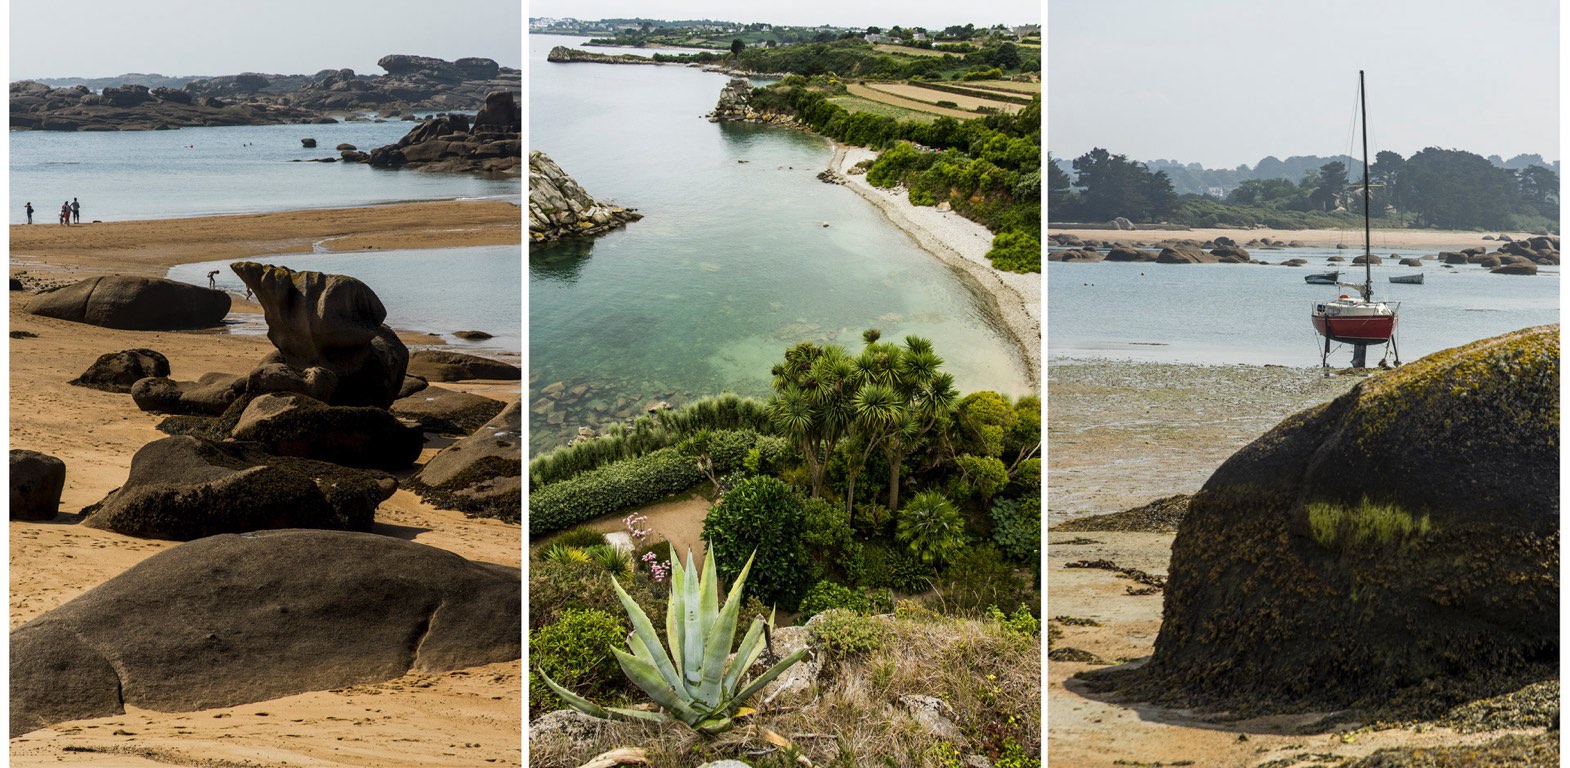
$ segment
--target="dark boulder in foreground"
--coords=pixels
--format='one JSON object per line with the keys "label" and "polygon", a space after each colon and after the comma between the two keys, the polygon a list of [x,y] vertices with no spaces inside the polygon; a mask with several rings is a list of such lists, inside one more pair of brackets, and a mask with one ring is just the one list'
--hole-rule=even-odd
{"label": "dark boulder in foreground", "polygon": [[260,364],[282,363],[303,371],[316,367],[326,368],[338,378],[328,402],[333,405],[388,407],[400,389],[409,357],[407,348],[384,322],[387,311],[373,290],[356,278],[240,261],[230,267],[255,294],[268,326],[268,338],[277,349]]}
{"label": "dark boulder in foreground", "polygon": [[10,734],[14,736],[68,720],[122,714],[127,706],[180,713],[394,679],[411,671],[439,672],[517,659],[521,651],[520,576],[517,569],[470,561],[445,550],[383,536],[359,533],[288,530],[211,537],[169,549],[13,631],[10,638]]}
{"label": "dark boulder in foreground", "polygon": [[522,372],[518,366],[484,357],[462,353],[437,350],[417,350],[411,354],[407,373],[412,376],[417,376],[431,382],[445,382],[471,380],[490,380],[513,381],[521,380]]}
{"label": "dark boulder in foreground", "polygon": [[224,292],[165,279],[117,275],[90,278],[34,295],[24,307],[27,313],[122,330],[175,330],[219,326],[230,309],[230,297]]}
{"label": "dark boulder in foreground", "polygon": [[478,429],[502,411],[505,406],[503,402],[483,396],[437,387],[428,387],[406,398],[395,401],[391,409],[393,415],[416,422],[426,432],[442,434],[466,436]]}
{"label": "dark boulder in foreground", "polygon": [[9,459],[9,520],[49,521],[57,516],[66,473],[66,466],[60,459],[35,451],[20,449],[11,449]]}
{"label": "dark boulder in foreground", "polygon": [[220,534],[282,528],[311,528],[369,531],[377,505],[396,491],[396,481],[383,473],[349,469],[323,462],[269,455],[252,443],[222,443],[190,436],[175,436],[150,442],[135,453],[126,484],[82,511],[87,526],[139,537],[184,541]]}
{"label": "dark boulder in foreground", "polygon": [[236,440],[259,442],[269,453],[324,461],[345,466],[397,471],[409,466],[418,458],[424,439],[420,429],[406,427],[389,411],[374,407],[330,406],[305,395],[272,393],[256,397],[246,404],[231,434]]}
{"label": "dark boulder in foreground", "polygon": [[522,484],[522,464],[521,447],[523,435],[520,403],[515,401],[473,434],[456,442],[431,459],[409,483],[410,488],[431,504],[444,508],[456,509],[471,514],[497,518],[509,522],[519,522],[521,518]]}
{"label": "dark boulder in foreground", "polygon": [[155,377],[167,377],[171,373],[167,357],[151,349],[139,348],[101,355],[81,376],[67,383],[73,385],[122,394],[130,392],[132,385],[144,378]]}
{"label": "dark boulder in foreground", "polygon": [[1559,645],[1559,327],[1543,325],[1435,353],[1402,368],[1373,376],[1335,400],[1294,415],[1228,459],[1193,498],[1174,541],[1162,622],[1153,657],[1141,668],[1089,673],[1093,687],[1122,689],[1122,695],[1180,706],[1214,706],[1245,714],[1366,707],[1401,708],[1419,715],[1518,687],[1521,681],[1557,676]]}

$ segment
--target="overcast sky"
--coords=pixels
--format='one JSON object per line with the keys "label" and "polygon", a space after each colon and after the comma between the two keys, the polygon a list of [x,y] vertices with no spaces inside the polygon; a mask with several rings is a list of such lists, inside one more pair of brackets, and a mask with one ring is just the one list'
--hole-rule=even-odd
{"label": "overcast sky", "polygon": [[608,18],[709,19],[748,23],[757,22],[797,26],[825,25],[855,27],[922,26],[930,29],[972,23],[978,26],[1033,24],[1041,22],[1041,2],[1037,0],[970,0],[965,2],[920,0],[908,2],[846,2],[842,0],[800,0],[788,2],[750,4],[724,0],[691,0],[652,2],[633,0],[530,0],[529,17],[569,17],[585,20]]}
{"label": "overcast sky", "polygon": [[248,71],[282,74],[310,74],[326,68],[353,68],[357,73],[382,74],[375,61],[392,52],[452,59],[469,56],[492,58],[504,66],[522,66],[522,0],[442,0],[433,3],[408,0],[267,0],[260,2],[221,0],[15,0],[9,4],[10,36],[9,80],[61,77],[104,77],[133,72],[179,75],[225,75]]}
{"label": "overcast sky", "polygon": [[1503,156],[1536,152],[1551,161],[1559,158],[1559,20],[1556,0],[1184,0],[1051,0],[1048,9],[1048,144],[1055,157],[1075,157],[1097,146],[1138,160],[1173,159],[1214,168],[1257,163],[1263,156],[1330,155],[1349,151],[1359,68],[1367,71],[1371,152],[1386,148],[1408,156],[1430,145]]}

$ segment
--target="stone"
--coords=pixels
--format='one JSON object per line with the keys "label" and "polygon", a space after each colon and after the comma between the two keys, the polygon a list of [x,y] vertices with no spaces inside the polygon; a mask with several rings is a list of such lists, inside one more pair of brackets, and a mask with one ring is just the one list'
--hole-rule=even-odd
{"label": "stone", "polygon": [[245,393],[252,396],[270,393],[298,393],[326,403],[330,400],[337,386],[337,375],[330,370],[320,367],[311,367],[303,370],[287,364],[273,362],[260,365],[253,369],[246,378]]}
{"label": "stone", "polygon": [[1140,668],[1086,672],[1087,685],[1136,700],[1252,713],[1324,711],[1402,701],[1440,713],[1453,704],[1503,693],[1519,675],[1556,675],[1559,637],[1559,326],[1527,328],[1426,356],[1395,370],[1371,376],[1337,399],[1293,415],[1225,461],[1193,498],[1173,543],[1162,622],[1151,659]]}
{"label": "stone", "polygon": [[590,717],[574,710],[564,709],[549,712],[528,723],[528,732],[531,743],[544,744],[556,741],[563,741],[575,746],[591,741],[599,736],[609,725],[609,721],[603,719]]}
{"label": "stone", "polygon": [[411,354],[407,372],[435,382],[445,382],[473,380],[519,381],[522,377],[522,371],[518,366],[470,354],[437,350],[418,350]]}
{"label": "stone", "polygon": [[303,394],[274,394],[257,396],[247,404],[231,432],[233,439],[261,443],[270,454],[311,459],[352,467],[393,471],[410,466],[418,457],[424,442],[422,430],[405,426],[387,410],[366,406],[331,406]]}
{"label": "stone", "polygon": [[277,350],[260,363],[283,363],[301,370],[324,367],[337,376],[337,384],[329,401],[330,405],[389,407],[402,385],[409,359],[408,350],[392,329],[383,323],[387,312],[372,288],[353,277],[264,265],[252,262],[236,262],[230,267],[252,291],[263,308],[269,338]]}
{"label": "stone", "polygon": [[1219,261],[1217,257],[1194,246],[1178,245],[1170,247],[1162,248],[1155,262],[1165,264],[1184,264],[1215,263]]}
{"label": "stone", "polygon": [[170,369],[167,357],[151,349],[139,348],[115,353],[108,353],[101,356],[79,377],[67,383],[73,385],[117,393],[129,393],[133,384],[146,377],[169,377]]}
{"label": "stone", "polygon": [[221,324],[230,307],[230,297],[224,292],[165,279],[118,275],[91,278],[30,296],[23,310],[31,314],[123,330],[177,330],[209,327]]}
{"label": "stone", "polygon": [[[782,697],[790,697],[808,692],[821,671],[823,662],[817,653],[809,652],[806,656],[764,687],[762,702],[767,705]],[[809,625],[819,617],[814,616],[806,626],[774,628],[769,634],[769,646],[760,659],[758,666],[766,670],[780,660],[799,650],[812,648],[812,640]]]}
{"label": "stone", "polygon": [[1354,265],[1361,265],[1366,264],[1379,265],[1383,263],[1382,259],[1376,255],[1370,254],[1363,254],[1353,258],[1350,263]]}
{"label": "stone", "polygon": [[477,133],[482,129],[516,133],[522,130],[521,108],[511,91],[494,91],[486,95],[484,105],[477,111],[474,121],[474,128]]}
{"label": "stone", "polygon": [[1418,258],[1406,258],[1400,260],[1399,264],[1405,266],[1422,267],[1422,259]]}
{"label": "stone", "polygon": [[53,456],[25,449],[11,449],[9,463],[10,500],[9,515],[11,520],[45,521],[54,519],[58,514],[58,509],[66,475],[66,467],[63,461]]}
{"label": "stone", "polygon": [[430,674],[519,659],[521,652],[521,578],[517,569],[468,560],[444,550],[391,537],[361,533],[294,530],[216,536],[170,548],[12,631],[10,641],[10,732],[13,737],[60,722],[125,713],[127,707],[168,712],[192,712],[389,680],[414,672]]}
{"label": "stone", "polygon": [[302,138],[301,141],[303,148],[314,148],[318,145],[314,138]]}
{"label": "stone", "polygon": [[529,156],[529,234],[531,243],[544,243],[570,237],[591,236],[607,232],[643,217],[631,209],[604,204],[595,200],[573,179],[545,154],[534,150]]}
{"label": "stone", "polygon": [[462,330],[453,332],[453,336],[461,339],[475,341],[485,340],[493,338],[492,334],[483,331],[473,330]]}
{"label": "stone", "polygon": [[1248,263],[1252,261],[1251,256],[1247,250],[1230,242],[1230,238],[1218,238],[1218,240],[1228,240],[1229,244],[1219,243],[1210,253],[1220,263]]}
{"label": "stone", "polygon": [[478,395],[431,386],[406,398],[395,401],[391,407],[391,412],[396,416],[416,423],[428,433],[455,435],[469,435],[501,412],[505,406],[504,402]]}
{"label": "stone", "polygon": [[952,719],[954,715],[953,708],[941,699],[932,696],[916,694],[899,695],[899,701],[910,713],[915,720],[919,723],[935,738],[951,742],[963,741],[963,735]]}
{"label": "stone", "polygon": [[358,149],[355,145],[348,143],[339,143],[335,148],[336,150],[343,151],[352,151]]}
{"label": "stone", "polygon": [[151,377],[138,380],[129,390],[134,402],[141,411],[169,414],[215,416],[222,414],[245,390],[246,378],[219,373],[207,373],[194,382],[178,382],[165,377]]}
{"label": "stone", "polygon": [[522,507],[522,452],[523,432],[521,403],[515,400],[472,434],[455,442],[433,457],[409,482],[410,488],[434,506],[462,511],[468,514],[492,517],[509,522],[520,522]]}
{"label": "stone", "polygon": [[158,439],[142,447],[133,457],[126,484],[81,511],[84,525],[138,537],[184,541],[225,533],[241,533],[273,528],[312,528],[369,531],[377,505],[396,491],[396,480],[383,473],[349,469],[328,463],[267,454],[254,444],[224,443],[186,435]]}
{"label": "stone", "polygon": [[1495,267],[1490,270],[1490,274],[1519,275],[1533,275],[1537,274],[1538,268],[1537,264],[1532,262],[1520,262],[1522,263],[1505,264]]}

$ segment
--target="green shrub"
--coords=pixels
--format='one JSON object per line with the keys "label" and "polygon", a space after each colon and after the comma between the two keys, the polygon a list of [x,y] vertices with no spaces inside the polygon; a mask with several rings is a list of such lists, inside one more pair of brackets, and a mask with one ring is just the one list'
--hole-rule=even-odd
{"label": "green shrub", "polygon": [[887,545],[880,542],[865,542],[858,549],[857,556],[847,562],[845,569],[848,580],[857,586],[865,588],[888,587],[894,584],[894,568],[890,551]]}
{"label": "green shrub", "polygon": [[896,520],[896,539],[907,546],[912,554],[927,563],[942,563],[964,548],[963,520],[957,508],[940,494],[934,491],[926,491],[916,495],[900,511]]}
{"label": "green shrub", "polygon": [[828,580],[823,580],[816,583],[801,600],[798,610],[798,620],[804,620],[814,615],[831,610],[840,609],[858,613],[867,613],[867,601],[863,594],[858,591]]}
{"label": "green shrub", "polygon": [[815,645],[827,658],[839,660],[866,655],[881,648],[888,633],[884,621],[843,610],[831,610],[820,615],[808,629]]}
{"label": "green shrub", "polygon": [[805,590],[809,560],[802,532],[806,526],[804,505],[800,495],[778,478],[764,476],[743,480],[726,493],[704,519],[703,536],[714,553],[719,575],[728,580],[733,579],[756,550],[753,568],[745,586],[747,594],[789,610],[794,609]]}
{"label": "green shrub", "polygon": [[540,670],[557,681],[570,681],[574,691],[593,692],[603,699],[621,694],[623,677],[611,649],[623,643],[627,630],[625,621],[611,614],[597,610],[570,609],[563,612],[557,621],[530,633],[530,708],[532,717],[565,706],[539,679]]}
{"label": "green shrub", "polygon": [[969,616],[982,616],[989,606],[994,606],[1011,613],[1022,606],[1029,608],[1037,605],[1036,597],[1017,569],[1005,561],[1000,551],[992,544],[981,544],[962,551],[943,572],[938,582],[941,604],[948,613]]}
{"label": "green shrub", "polygon": [[993,528],[993,540],[1004,554],[1014,560],[1034,567],[1039,563],[1041,522],[1039,496],[1028,496],[1017,499],[1004,499],[995,501],[991,509]]}
{"label": "green shrub", "polygon": [[[602,566],[586,561],[552,562],[535,561],[529,565],[529,624],[531,631],[555,622],[564,611],[571,609],[593,609],[616,615],[623,610],[614,590],[610,576]],[[654,584],[646,571],[641,570],[620,582],[635,602],[647,609],[662,606],[663,586]]]}
{"label": "green shrub", "polygon": [[1022,605],[1016,609],[1013,614],[1006,614],[993,605],[988,607],[987,616],[989,620],[997,623],[1002,630],[1025,637],[1040,635],[1040,620],[1032,614],[1027,606]]}
{"label": "green shrub", "polygon": [[590,560],[612,576],[618,578],[624,578],[631,575],[634,562],[630,553],[606,542],[582,550],[588,555]]}
{"label": "green shrub", "polygon": [[813,581],[839,576],[851,581],[848,577],[849,564],[858,558],[861,545],[855,540],[845,511],[838,503],[820,498],[807,498],[802,501],[804,524],[800,534],[811,557],[810,576]]}
{"label": "green shrub", "polygon": [[606,543],[604,533],[585,526],[578,526],[559,533],[551,538],[550,543],[563,545],[582,549]]}
{"label": "green shrub", "polygon": [[892,570],[889,586],[909,594],[920,593],[932,589],[937,573],[933,564],[925,562],[905,551],[892,552]]}
{"label": "green shrub", "polygon": [[689,488],[706,479],[691,458],[672,448],[664,448],[643,456],[619,461],[531,492],[528,502],[530,536],[549,533],[580,522],[652,502]]}
{"label": "green shrub", "polygon": [[948,100],[940,100],[936,102],[936,106],[940,107],[958,109],[958,103]]}
{"label": "green shrub", "polygon": [[1025,273],[1039,273],[1041,269],[1041,247],[1039,238],[1027,232],[1019,231],[1004,231],[997,234],[987,255],[995,268],[1006,271]]}
{"label": "green shrub", "polygon": [[956,490],[966,498],[978,496],[984,506],[1009,483],[1009,479],[1007,469],[1002,460],[993,456],[976,456],[967,454],[955,457],[955,467],[961,472],[956,483]]}

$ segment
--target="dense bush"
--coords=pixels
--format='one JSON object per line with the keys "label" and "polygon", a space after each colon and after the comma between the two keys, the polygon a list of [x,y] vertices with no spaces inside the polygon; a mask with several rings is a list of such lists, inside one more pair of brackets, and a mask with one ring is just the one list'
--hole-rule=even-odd
{"label": "dense bush", "polygon": [[966,454],[955,457],[955,465],[960,474],[955,483],[955,487],[960,498],[978,497],[984,506],[1009,483],[1007,468],[1001,460],[992,456],[977,456]]}
{"label": "dense bush", "polygon": [[928,564],[945,562],[964,548],[963,519],[956,507],[936,491],[925,491],[912,498],[898,514],[896,521],[896,539],[907,546],[911,554]]}
{"label": "dense bush", "polygon": [[563,703],[544,685],[539,676],[541,671],[570,690],[601,701],[617,696],[624,688],[623,675],[611,650],[623,643],[627,629],[623,621],[615,616],[599,610],[567,609],[556,622],[530,633],[530,717],[563,707]]}
{"label": "dense bush", "polygon": [[968,548],[961,552],[943,572],[938,583],[939,599],[946,613],[981,617],[989,606],[996,606],[1007,613],[1015,611],[1022,605],[1032,610],[1038,610],[1036,598],[1029,585],[1015,567],[1006,562],[1000,551],[988,542]]}
{"label": "dense bush", "polygon": [[655,501],[704,481],[704,476],[691,458],[670,447],[643,456],[619,461],[531,492],[529,500],[529,527],[531,537],[544,534],[597,517]]}
{"label": "dense bush", "polygon": [[[529,566],[529,624],[531,631],[555,622],[563,611],[570,608],[591,608],[621,617],[624,611],[615,593],[610,574],[599,563],[584,561],[534,561]],[[664,611],[663,586],[655,584],[646,572],[640,570],[630,577],[620,579],[623,589],[651,616],[662,616]],[[662,634],[665,626],[660,622],[657,629]]]}
{"label": "dense bush", "polygon": [[1038,566],[1040,552],[1041,515],[1040,496],[1027,496],[1014,499],[1004,499],[994,502],[991,511],[993,539],[1000,550],[1012,559],[1032,567]]}
{"label": "dense bush", "polygon": [[1039,239],[1026,232],[1019,231],[999,232],[994,238],[992,248],[988,251],[987,256],[995,268],[1005,271],[1024,273],[1041,272],[1041,247]]}
{"label": "dense bush", "polygon": [[836,503],[822,498],[805,498],[803,502],[803,527],[800,534],[812,558],[808,579],[813,581],[829,578],[849,580],[848,565],[859,558],[862,545],[856,541],[843,507]]}
{"label": "dense bush", "polygon": [[552,537],[549,542],[550,544],[576,548],[586,548],[606,543],[605,535],[601,532],[585,526],[579,526],[564,531]]}
{"label": "dense bush", "polygon": [[887,589],[856,589],[823,579],[813,586],[802,600],[798,609],[798,621],[803,623],[812,616],[826,611],[839,609],[866,614],[892,613],[894,606],[893,594]]}
{"label": "dense bush", "polygon": [[815,645],[826,658],[838,660],[866,655],[881,648],[887,635],[887,628],[882,620],[842,610],[831,610],[821,615],[809,629]]}
{"label": "dense bush", "polygon": [[728,491],[710,511],[704,522],[703,535],[714,555],[719,575],[728,582],[735,578],[750,556],[754,557],[753,566],[745,585],[746,593],[787,610],[794,610],[808,585],[807,574],[810,560],[802,534],[805,527],[805,507],[800,495],[778,478],[763,476],[744,480]]}

